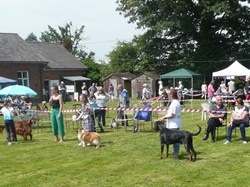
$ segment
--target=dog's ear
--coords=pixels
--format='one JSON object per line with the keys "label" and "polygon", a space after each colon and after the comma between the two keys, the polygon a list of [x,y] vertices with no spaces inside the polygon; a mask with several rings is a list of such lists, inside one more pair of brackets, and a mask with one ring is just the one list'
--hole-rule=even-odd
{"label": "dog's ear", "polygon": [[82,131],[84,129],[82,128],[78,128],[76,132],[77,132],[77,133]]}

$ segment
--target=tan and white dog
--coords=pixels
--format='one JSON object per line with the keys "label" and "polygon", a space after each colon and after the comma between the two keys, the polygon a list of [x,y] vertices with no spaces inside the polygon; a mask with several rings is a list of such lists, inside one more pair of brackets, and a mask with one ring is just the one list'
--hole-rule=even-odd
{"label": "tan and white dog", "polygon": [[82,147],[86,147],[86,146],[91,144],[96,145],[96,149],[100,147],[101,143],[100,136],[98,133],[94,132],[85,132],[83,128],[78,128],[78,137],[77,135],[79,142],[80,140],[80,144],[78,144],[84,146]]}

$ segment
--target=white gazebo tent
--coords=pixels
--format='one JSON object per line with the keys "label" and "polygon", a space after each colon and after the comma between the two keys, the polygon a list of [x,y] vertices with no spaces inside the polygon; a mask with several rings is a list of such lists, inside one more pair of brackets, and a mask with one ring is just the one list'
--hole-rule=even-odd
{"label": "white gazebo tent", "polygon": [[214,77],[212,78],[217,77],[221,77],[225,79],[228,77],[237,77],[250,76],[250,70],[248,69],[237,61],[236,61],[231,64],[231,65],[224,69],[216,72],[213,72],[212,76]]}

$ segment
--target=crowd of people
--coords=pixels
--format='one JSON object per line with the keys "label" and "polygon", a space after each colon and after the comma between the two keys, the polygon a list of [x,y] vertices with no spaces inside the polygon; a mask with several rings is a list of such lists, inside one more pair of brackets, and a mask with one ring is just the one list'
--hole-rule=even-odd
{"label": "crowd of people", "polygon": [[235,101],[235,105],[228,124],[225,124],[227,120],[227,107],[223,104],[223,100],[221,96],[216,96],[216,101],[210,107],[209,114],[209,118],[207,122],[207,126],[205,135],[203,138],[204,142],[208,139],[210,134],[211,134],[211,142],[214,143],[216,139],[216,128],[221,126],[223,125],[227,125],[227,139],[224,144],[228,144],[231,142],[232,132],[234,128],[239,127],[241,133],[243,144],[247,144],[245,128],[249,126],[249,109],[244,103],[242,98],[241,97],[237,97]]}
{"label": "crowd of people", "polygon": [[[95,122],[97,117],[98,127],[99,127],[103,133],[103,127],[106,126],[106,111],[99,108],[107,108],[107,102],[112,98],[109,94],[105,92],[102,86],[96,88],[94,83],[88,90],[84,82],[82,88],[82,94],[80,95],[81,107],[79,114],[76,120],[82,120],[82,126],[86,132],[92,132],[96,131],[96,126]],[[63,101],[63,97],[59,90],[58,86],[55,85],[51,87],[51,96],[49,102],[52,108],[51,116],[52,128],[55,139],[55,141],[63,142],[65,134],[63,120],[63,115],[62,111],[64,102]],[[120,83],[117,87],[119,93],[119,97],[117,107],[121,107],[126,108],[130,106],[129,95],[127,90]],[[113,93],[114,89],[111,84],[109,88],[109,93]],[[125,114],[121,111],[119,114],[121,118],[124,118]]]}
{"label": "crowd of people", "polygon": [[205,82],[201,85],[202,97],[200,98],[205,98],[205,100],[207,95],[210,102],[214,97],[219,95],[222,96],[235,96],[240,97],[244,100],[245,99],[250,100],[250,77],[248,78],[247,78],[244,86],[243,87],[239,87],[236,91],[236,86],[234,81],[232,79],[227,83],[227,87],[223,79],[220,83],[220,84],[216,90],[214,87],[214,81],[211,81],[208,86],[207,86]]}
{"label": "crowd of people", "polygon": [[[86,132],[95,132],[97,127],[96,120],[103,133],[103,127],[106,126],[106,111],[99,108],[106,108],[108,102],[113,100],[115,89],[111,83],[109,86],[107,93],[102,86],[98,86],[94,83],[88,88],[84,82],[82,88],[82,92],[80,96],[81,108],[78,117],[74,120],[81,120],[82,126]],[[211,104],[209,112],[209,118],[207,122],[206,132],[203,138],[205,142],[211,134],[211,141],[213,144],[216,140],[216,128],[226,124],[227,122],[227,108],[223,103],[223,94],[233,94],[235,90],[235,86],[232,80],[230,80],[227,87],[222,80],[219,87],[220,92],[215,91],[213,82],[212,80],[208,86],[204,82],[201,87],[202,93],[202,98],[207,96]],[[224,144],[228,144],[231,142],[232,132],[234,128],[239,127],[241,133],[243,144],[247,143],[245,128],[249,125],[249,108],[244,104],[243,100],[247,98],[250,93],[250,78],[243,90],[245,97],[240,94],[239,93],[236,99],[234,108],[227,126],[227,139]],[[62,83],[58,86],[55,85],[51,87],[51,96],[49,100],[52,109],[51,114],[51,120],[53,133],[55,141],[62,142],[64,141],[65,134],[63,117],[64,91],[61,87],[66,86]],[[184,89],[181,80],[177,88],[160,89],[159,92],[162,91],[162,96],[165,90],[168,99],[169,101],[167,114],[157,120],[161,121],[165,121],[166,127],[175,130],[179,130],[182,124],[181,117],[181,104],[178,95],[178,91]],[[17,142],[13,121],[13,117],[15,114],[15,110],[13,106],[20,108],[24,107],[31,108],[32,104],[30,98],[25,98],[22,106],[20,106],[19,97],[13,97],[13,98],[5,100],[3,108],[1,110],[4,116],[4,121],[7,134],[8,144],[11,145],[10,128],[14,135],[14,141]],[[130,107],[129,93],[123,86],[122,84],[117,85],[118,97],[117,107],[127,108]],[[142,100],[147,101],[151,98],[151,94],[147,84],[143,84],[142,95]],[[124,113],[124,109],[117,112],[117,118],[125,119],[123,125],[127,125],[126,120],[127,117]],[[173,144],[173,157],[179,157],[179,144]],[[212,97],[216,96],[215,102],[212,102]]]}

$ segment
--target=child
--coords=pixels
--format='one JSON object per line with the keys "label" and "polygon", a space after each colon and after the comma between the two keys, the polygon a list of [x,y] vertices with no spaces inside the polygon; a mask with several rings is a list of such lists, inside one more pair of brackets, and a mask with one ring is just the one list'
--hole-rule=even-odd
{"label": "child", "polygon": [[82,118],[82,127],[84,128],[85,132],[93,132],[95,131],[94,126],[93,120],[92,119],[90,115],[91,111],[92,113],[93,111],[89,103],[88,104],[88,100],[87,95],[83,94],[81,94],[80,97],[80,101],[82,101],[81,113],[80,114],[76,120],[80,120],[78,119]]}
{"label": "child", "polygon": [[[82,101],[81,113],[80,114],[76,120],[82,119],[82,128],[83,128],[85,132],[95,132],[95,129],[92,117],[90,115],[91,111],[92,113],[93,111],[89,103],[88,104],[88,100],[87,95],[83,94],[81,94],[80,97],[80,101]],[[82,144],[81,142],[77,145],[81,146]]]}
{"label": "child", "polygon": [[11,137],[11,132],[12,132],[14,139],[17,145],[17,139],[15,127],[14,123],[13,118],[15,115],[15,111],[13,107],[10,105],[12,105],[11,100],[7,99],[4,102],[3,109],[2,107],[1,111],[4,117],[4,123],[7,135],[8,145],[10,145],[12,144]]}

